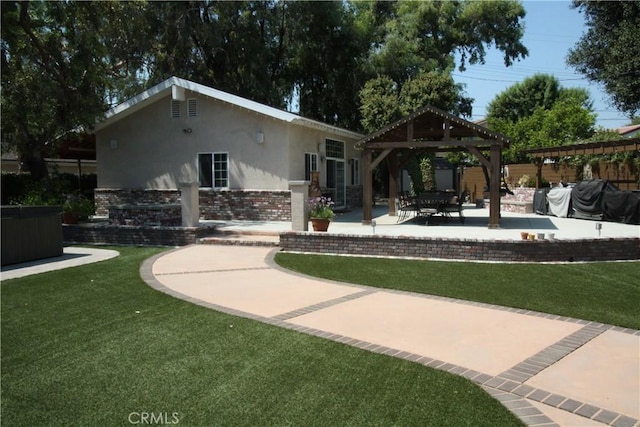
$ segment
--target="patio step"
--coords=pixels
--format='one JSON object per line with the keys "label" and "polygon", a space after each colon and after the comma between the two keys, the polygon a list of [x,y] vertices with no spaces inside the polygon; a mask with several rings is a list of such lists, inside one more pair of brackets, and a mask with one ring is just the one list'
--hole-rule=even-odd
{"label": "patio step", "polygon": [[214,234],[210,236],[202,238],[198,240],[198,244],[221,245],[252,246],[275,247],[279,246],[279,233],[270,231],[246,231],[227,230],[223,231],[218,231]]}

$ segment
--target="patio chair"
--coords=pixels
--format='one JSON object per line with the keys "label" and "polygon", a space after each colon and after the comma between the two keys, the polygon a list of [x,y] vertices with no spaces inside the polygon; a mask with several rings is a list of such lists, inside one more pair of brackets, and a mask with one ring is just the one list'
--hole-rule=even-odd
{"label": "patio chair", "polygon": [[402,221],[409,217],[412,212],[414,217],[418,210],[417,202],[414,198],[410,196],[408,192],[401,192],[399,195],[399,205],[397,221],[398,222]]}
{"label": "patio chair", "polygon": [[452,213],[458,213],[459,218],[461,223],[464,224],[463,208],[462,203],[463,205],[463,199],[456,196],[452,196],[446,203],[442,205],[441,210],[445,218],[450,218]]}

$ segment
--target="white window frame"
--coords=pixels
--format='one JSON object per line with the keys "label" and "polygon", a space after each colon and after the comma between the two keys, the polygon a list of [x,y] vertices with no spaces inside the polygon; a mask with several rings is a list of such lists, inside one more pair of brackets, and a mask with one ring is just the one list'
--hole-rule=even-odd
{"label": "white window frame", "polygon": [[[209,188],[217,190],[228,189],[230,184],[229,159],[229,152],[198,152],[197,155],[197,174],[200,188]],[[211,187],[203,187],[200,182],[200,155],[207,155],[211,156]],[[217,165],[221,164],[221,162],[216,162],[216,156],[220,155],[225,155],[224,166],[225,164],[226,177],[224,177],[224,185],[217,185],[217,181],[216,174],[218,172]]]}
{"label": "white window frame", "polygon": [[[311,172],[315,172],[319,171],[319,156],[317,152],[305,152],[305,175],[304,179],[307,181],[311,181]],[[315,167],[313,166],[315,162]],[[308,176],[307,174],[308,171]]]}

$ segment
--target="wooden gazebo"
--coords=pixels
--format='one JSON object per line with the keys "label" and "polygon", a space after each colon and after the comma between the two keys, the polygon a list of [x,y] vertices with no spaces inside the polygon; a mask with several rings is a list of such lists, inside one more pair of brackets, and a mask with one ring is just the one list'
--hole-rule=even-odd
{"label": "wooden gazebo", "polygon": [[[363,224],[369,224],[372,219],[372,172],[383,160],[387,160],[389,172],[389,215],[395,215],[395,201],[397,194],[397,182],[400,170],[406,165],[409,160],[420,152],[451,152],[465,150],[477,157],[489,174],[490,209],[489,228],[499,228],[502,149],[509,145],[509,139],[503,135],[428,105],[415,112],[365,137],[356,143],[356,148],[363,150],[364,179],[363,184]],[[489,152],[489,159],[485,156]],[[374,159],[374,152],[378,154]]]}

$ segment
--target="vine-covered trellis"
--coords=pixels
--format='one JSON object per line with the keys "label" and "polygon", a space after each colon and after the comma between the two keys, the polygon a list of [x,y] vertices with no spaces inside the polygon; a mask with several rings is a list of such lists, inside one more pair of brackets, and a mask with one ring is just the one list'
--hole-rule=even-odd
{"label": "vine-covered trellis", "polygon": [[538,167],[537,184],[542,182],[541,170],[544,159],[550,159],[559,164],[566,164],[576,171],[576,181],[591,178],[585,175],[585,171],[590,171],[601,176],[604,171],[600,170],[602,166],[611,167],[618,177],[621,172],[630,175],[635,182],[640,188],[640,138],[623,139],[577,144],[564,146],[540,148],[528,150],[525,153],[535,158],[535,163]]}

